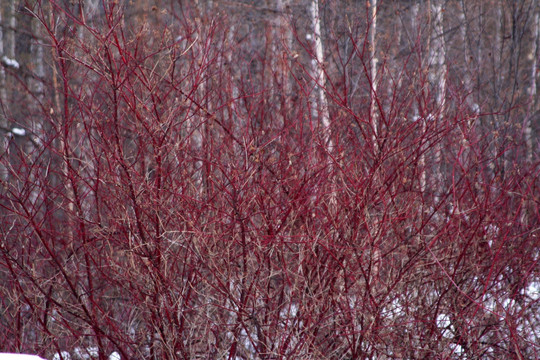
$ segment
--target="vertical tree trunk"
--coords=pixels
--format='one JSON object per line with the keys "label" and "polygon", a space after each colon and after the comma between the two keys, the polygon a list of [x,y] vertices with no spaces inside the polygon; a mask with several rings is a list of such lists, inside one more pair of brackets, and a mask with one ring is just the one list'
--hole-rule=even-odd
{"label": "vertical tree trunk", "polygon": [[292,85],[289,73],[290,66],[290,62],[288,54],[292,49],[293,37],[289,22],[290,18],[289,10],[290,4],[290,0],[277,0],[277,5],[276,5],[279,16],[278,21],[279,41],[281,41],[284,48],[281,58],[281,72],[280,76],[284,93],[287,97],[291,95]]}
{"label": "vertical tree trunk", "polygon": [[[15,60],[15,49],[16,5],[14,0],[12,0],[4,7],[0,6],[0,35],[0,56],[10,61]],[[4,129],[8,129],[12,127],[12,124],[8,121],[8,117],[12,116],[10,109],[10,104],[12,101],[12,97],[7,89],[10,85],[6,75],[4,65],[0,64],[0,126]],[[7,179],[8,176],[5,168],[0,168],[0,179]],[[9,139],[4,139],[7,141],[3,144],[7,147]],[[1,145],[0,149],[3,151],[5,147]],[[5,11],[3,17],[1,11]]]}
{"label": "vertical tree trunk", "polygon": [[312,0],[310,12],[313,30],[315,57],[312,61],[312,70],[316,85],[318,108],[318,118],[320,126],[322,126],[322,132],[324,136],[322,140],[328,152],[332,152],[333,144],[330,134],[330,123],[327,97],[325,91],[325,81],[326,77],[324,67],[324,52],[321,34],[321,23],[319,5],[319,0]]}
{"label": "vertical tree trunk", "polygon": [[468,36],[470,32],[469,23],[468,25],[469,20],[467,14],[467,3],[463,0],[461,2],[461,12],[459,13],[459,17],[460,31],[461,41],[463,45],[463,61],[464,66],[463,71],[463,84],[466,92],[470,92],[472,87],[471,80],[471,74],[470,70],[471,60],[471,52],[469,44],[469,40]]}
{"label": "vertical tree trunk", "polygon": [[[370,13],[371,24],[369,28],[369,38],[371,83],[370,100],[370,119],[373,130],[373,137],[374,149],[377,151],[379,147],[377,137],[379,133],[379,128],[377,112],[378,112],[377,93],[377,85],[378,81],[377,74],[377,65],[378,65],[376,36],[377,34],[377,0],[369,0],[370,8]],[[381,261],[381,253],[377,231],[377,225],[373,224],[371,232],[371,236],[373,243],[372,270],[370,278],[371,282],[379,278],[379,274]],[[369,214],[368,219],[371,217]],[[375,221],[378,222],[379,218]]]}
{"label": "vertical tree trunk", "polygon": [[533,162],[533,152],[532,129],[531,119],[534,115],[537,109],[537,80],[538,58],[539,54],[538,50],[540,38],[540,21],[538,5],[535,3],[532,28],[533,26],[533,42],[531,47],[530,56],[532,58],[531,67],[531,81],[529,89],[529,101],[527,118],[524,131],[525,135],[526,149],[526,159],[529,164]]}
{"label": "vertical tree trunk", "polygon": [[[0,27],[0,57],[4,57],[15,61],[15,29],[16,25],[15,8],[15,1],[10,1],[7,6],[4,7],[0,6],[0,22],[5,25]],[[8,106],[8,101],[6,87],[6,75],[2,65],[0,65],[0,96],[1,104],[0,125],[6,127],[9,125],[6,118],[9,111]],[[1,13],[5,10],[4,14]]]}
{"label": "vertical tree trunk", "polygon": [[[430,68],[429,75],[429,79],[435,91],[435,104],[432,110],[435,114],[431,113],[427,115],[426,121],[435,121],[440,125],[444,120],[442,116],[444,112],[446,101],[446,75],[447,71],[446,62],[446,53],[444,35],[443,12],[443,8],[440,0],[434,0],[428,9],[431,13],[430,17],[432,24],[431,40],[429,46],[429,64]],[[435,202],[439,201],[439,190],[442,185],[443,174],[442,159],[442,144],[435,144],[434,168],[435,173],[433,177],[436,181],[433,188]]]}
{"label": "vertical tree trunk", "polygon": [[9,6],[6,22],[8,24],[8,28],[6,32],[6,41],[4,45],[4,53],[8,58],[13,59],[15,58],[15,39],[16,17],[16,4],[15,6],[16,1],[10,1]]}
{"label": "vertical tree trunk", "polygon": [[[207,157],[202,155],[203,149],[203,136],[206,132],[206,121],[201,121],[207,115],[201,112],[200,116],[192,116],[189,121],[188,126],[188,134],[191,134],[189,142],[194,153],[199,154],[201,159]],[[193,48],[195,51],[195,56],[199,57],[202,67],[202,62],[204,58],[205,48],[205,44],[203,40],[204,34],[203,25],[203,18],[206,12],[205,5],[196,0],[195,5],[197,13],[195,20],[196,33]],[[199,190],[197,195],[202,196],[207,189],[205,179],[205,165],[203,161],[198,160],[193,163],[195,167],[194,172],[193,185]],[[200,79],[200,85],[197,90],[199,102],[206,109],[198,109],[195,111],[200,112],[205,110],[209,112],[211,111],[207,96],[206,97],[207,85],[206,79]],[[208,3],[209,8],[212,3]]]}
{"label": "vertical tree trunk", "polygon": [[442,112],[445,106],[446,98],[446,74],[447,70],[446,63],[446,53],[444,37],[443,12],[442,4],[438,0],[434,0],[431,7],[433,26],[433,32],[432,39],[429,50],[430,52],[429,57],[432,68],[430,79],[432,84],[436,84],[436,104],[440,114]]}
{"label": "vertical tree trunk", "polygon": [[[410,47],[416,46],[416,42],[419,37],[419,33],[420,31],[418,19],[419,13],[420,4],[417,0],[411,7],[411,25],[413,37],[411,39]],[[423,153],[424,149],[422,148],[422,152],[419,158],[419,162],[420,174],[419,178],[420,186],[420,192],[424,193],[426,189],[426,163],[425,154]],[[420,105],[416,102],[414,105],[414,111],[413,118],[416,122],[420,117],[419,109]],[[422,121],[422,132],[426,132],[426,125],[425,121]],[[429,36],[428,39],[429,42]]]}
{"label": "vertical tree trunk", "polygon": [[[4,68],[0,64],[0,126],[6,129],[7,125],[6,112],[5,106],[7,105],[6,80],[6,76]],[[5,36],[6,32],[2,26],[0,26],[0,55],[3,55],[5,50],[4,41]],[[0,24],[3,20],[3,9],[0,5]]]}
{"label": "vertical tree trunk", "polygon": [[373,130],[373,139],[376,149],[377,147],[377,140],[376,140],[378,132],[377,111],[377,104],[376,100],[377,94],[377,68],[378,60],[376,54],[377,13],[377,0],[369,0],[369,14],[371,22],[369,26],[369,39],[370,61],[370,80],[371,84],[370,101],[370,119]]}

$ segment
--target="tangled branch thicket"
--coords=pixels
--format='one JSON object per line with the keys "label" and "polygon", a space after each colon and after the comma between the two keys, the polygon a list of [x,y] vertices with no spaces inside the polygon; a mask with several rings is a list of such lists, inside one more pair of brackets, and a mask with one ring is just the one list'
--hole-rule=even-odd
{"label": "tangled branch thicket", "polygon": [[[464,13],[434,25],[436,16],[423,16],[438,9],[396,2],[378,5],[376,26],[369,9],[343,1],[321,3],[323,63],[315,50],[308,1],[290,1],[262,2],[168,3],[151,7],[147,2],[76,3],[31,1],[19,10],[19,24],[27,24],[27,54],[18,68],[2,65],[2,147],[0,155],[0,315],[1,351],[36,353],[49,358],[106,358],[114,351],[123,359],[421,359],[538,359],[540,289],[538,144],[528,89],[530,58],[514,57],[512,51],[528,52],[536,39],[523,39],[523,48],[501,48],[491,65],[509,72],[493,74],[477,55],[490,52],[487,31],[477,34],[478,53],[469,48],[476,25],[473,15],[484,16],[486,29],[498,26],[486,9],[462,8],[459,2],[446,2],[446,12]],[[461,20],[469,33],[462,37],[452,22]],[[440,35],[447,52],[433,51]],[[532,21],[513,27],[525,34]],[[369,32],[377,30],[377,44],[370,44]],[[328,113],[329,127],[320,121]]]}

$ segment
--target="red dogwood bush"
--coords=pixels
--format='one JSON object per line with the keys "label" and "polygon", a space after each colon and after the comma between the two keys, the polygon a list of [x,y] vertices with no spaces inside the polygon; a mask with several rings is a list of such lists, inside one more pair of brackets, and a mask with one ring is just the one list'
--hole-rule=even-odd
{"label": "red dogwood bush", "polygon": [[[19,24],[26,24],[30,56],[17,67],[4,60],[2,78],[8,89],[3,95],[3,146],[0,156],[0,323],[3,351],[35,353],[53,359],[418,359],[532,359],[539,356],[539,190],[537,145],[531,120],[522,126],[527,102],[506,103],[482,90],[490,79],[479,74],[477,86],[454,48],[464,40],[454,33],[437,0],[424,10],[417,5],[362,3],[281,0],[275,2],[155,2],[94,2],[28,1],[18,11]],[[527,98],[527,90],[516,80],[515,99]],[[525,64],[514,64],[517,77]],[[450,4],[447,11],[466,12]]]}

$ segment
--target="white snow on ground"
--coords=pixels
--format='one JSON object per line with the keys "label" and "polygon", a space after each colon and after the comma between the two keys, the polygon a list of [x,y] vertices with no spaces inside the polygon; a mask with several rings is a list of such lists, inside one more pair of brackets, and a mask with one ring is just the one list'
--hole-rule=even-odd
{"label": "white snow on ground", "polygon": [[21,136],[25,136],[26,134],[26,130],[22,128],[16,128],[16,127],[12,129],[11,132],[15,135]]}
{"label": "white snow on ground", "polygon": [[109,355],[108,360],[120,360],[121,358],[120,354],[118,352],[114,352]]}
{"label": "white snow on ground", "polygon": [[493,239],[497,238],[499,234],[499,227],[498,227],[495,225],[491,224],[487,227],[486,232],[486,238],[487,236],[489,246],[492,247],[493,245]]}
{"label": "white snow on ground", "polygon": [[245,350],[246,351],[255,358],[257,353],[256,349],[255,349],[254,345],[257,341],[257,337],[256,333],[250,333],[249,336],[245,329],[241,329],[240,333],[240,337],[239,341],[243,346]]}
{"label": "white snow on ground", "polygon": [[527,296],[533,301],[537,301],[540,297],[540,281],[534,281],[536,282],[531,282],[525,291]]}
{"label": "white snow on ground", "polygon": [[501,303],[502,307],[508,312],[512,312],[511,311],[517,304],[515,300],[510,298],[505,298]]}
{"label": "white snow on ground", "polygon": [[438,314],[437,317],[437,323],[438,327],[442,330],[442,333],[443,337],[449,338],[453,338],[453,335],[450,333],[454,331],[453,325],[452,327],[451,322],[449,315],[445,314]]}
{"label": "white snow on ground", "polygon": [[464,350],[461,345],[457,344],[453,344],[453,349],[452,349],[454,354],[456,354],[460,356],[464,356]]}
{"label": "white snow on ground", "polygon": [[80,347],[76,347],[74,350],[75,355],[80,359],[87,360],[91,359],[98,358],[99,354],[98,348],[96,347],[87,347],[86,350],[81,349]]}
{"label": "white snow on ground", "polygon": [[53,360],[71,360],[71,356],[70,356],[69,352],[65,351],[61,351],[60,353],[55,353],[53,357]]}
{"label": "white snow on ground", "polygon": [[6,67],[10,67],[15,69],[19,69],[20,65],[19,64],[15,59],[11,59],[5,56],[3,56],[0,60],[0,62],[6,66]]}
{"label": "white snow on ground", "polygon": [[44,360],[44,359],[38,356],[34,355],[24,354],[4,353],[0,353],[0,360]]}

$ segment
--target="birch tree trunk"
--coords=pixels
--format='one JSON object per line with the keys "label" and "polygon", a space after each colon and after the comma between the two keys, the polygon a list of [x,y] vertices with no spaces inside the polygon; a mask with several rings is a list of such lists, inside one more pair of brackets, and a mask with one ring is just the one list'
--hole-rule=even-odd
{"label": "birch tree trunk", "polygon": [[[430,17],[432,24],[432,34],[429,46],[429,64],[430,68],[429,75],[429,79],[435,90],[435,106],[433,110],[436,114],[430,113],[424,121],[435,121],[440,124],[444,121],[443,117],[446,101],[446,75],[447,71],[446,60],[446,53],[444,36],[443,13],[443,9],[440,0],[434,0],[428,9],[431,13]],[[442,144],[435,144],[434,168],[435,172],[434,176],[435,182],[433,187],[435,203],[439,201],[439,190],[442,185],[443,174],[442,159]]]}
{"label": "birch tree trunk", "polygon": [[322,141],[328,152],[331,152],[333,148],[333,142],[330,136],[330,124],[327,97],[325,91],[325,82],[326,78],[324,68],[324,53],[323,44],[321,36],[321,23],[319,5],[319,0],[312,0],[310,12],[313,30],[313,39],[314,43],[315,57],[312,61],[312,71],[314,75],[315,85],[317,94],[318,112],[318,119],[324,135]]}
{"label": "birch tree trunk", "polygon": [[[7,129],[7,122],[5,108],[7,104],[6,81],[5,70],[0,64],[0,128]],[[0,154],[3,154],[8,145],[7,139],[3,133],[2,138],[0,144]],[[0,54],[4,54],[4,40],[3,42],[4,34],[3,28],[4,27],[0,26]],[[7,180],[7,172],[4,166],[2,164],[0,167],[0,180]],[[2,14],[2,8],[0,5],[0,22],[1,24],[3,19]]]}
{"label": "birch tree trunk", "polygon": [[[429,50],[430,52],[429,57],[432,70],[430,73],[430,80],[432,84],[436,84],[436,102],[438,109],[438,113],[441,114],[445,106],[446,98],[446,74],[447,70],[446,63],[446,53],[444,37],[443,12],[442,4],[438,0],[434,0],[431,7],[433,26],[433,35]],[[439,115],[439,120],[441,120]]]}
{"label": "birch tree trunk", "polygon": [[[419,31],[420,31],[418,19],[419,14],[420,2],[415,2],[411,7],[410,14],[411,12],[411,30],[413,35],[411,39],[410,47],[416,46],[415,42],[419,35]],[[424,193],[426,189],[426,173],[425,169],[426,165],[425,156],[423,150],[419,158],[420,178],[420,189],[421,193]],[[413,117],[414,121],[420,120],[419,108],[419,104],[415,102]],[[425,121],[422,121],[422,131],[425,132],[426,130],[426,125]],[[429,36],[428,39],[429,42]]]}
{"label": "birch tree trunk", "polygon": [[377,143],[378,126],[377,115],[377,104],[376,100],[377,92],[377,68],[378,60],[376,54],[377,13],[377,0],[369,0],[369,11],[371,22],[369,29],[369,41],[370,63],[370,80],[371,84],[370,99],[370,119],[373,130],[373,139],[375,148],[378,148]]}
{"label": "birch tree trunk", "polygon": [[[190,137],[189,142],[194,153],[200,154],[200,158],[206,158],[207,154],[203,155],[203,134],[207,133],[206,121],[200,120],[206,115],[201,112],[199,116],[191,116],[188,122],[188,133]],[[196,0],[195,5],[198,14],[195,19],[196,34],[192,44],[195,51],[195,55],[202,64],[206,50],[204,42],[202,39],[204,36],[204,30],[203,17],[205,16],[206,8],[204,4]],[[194,162],[195,168],[193,174],[193,185],[198,191],[198,196],[202,197],[207,188],[207,184],[205,184],[205,165],[203,161],[199,160]],[[209,102],[206,95],[207,87],[207,83],[206,79],[201,79],[197,91],[200,104],[204,106],[207,112],[211,111]],[[208,2],[208,7],[212,6],[211,2]],[[202,110],[197,108],[196,113]]]}

